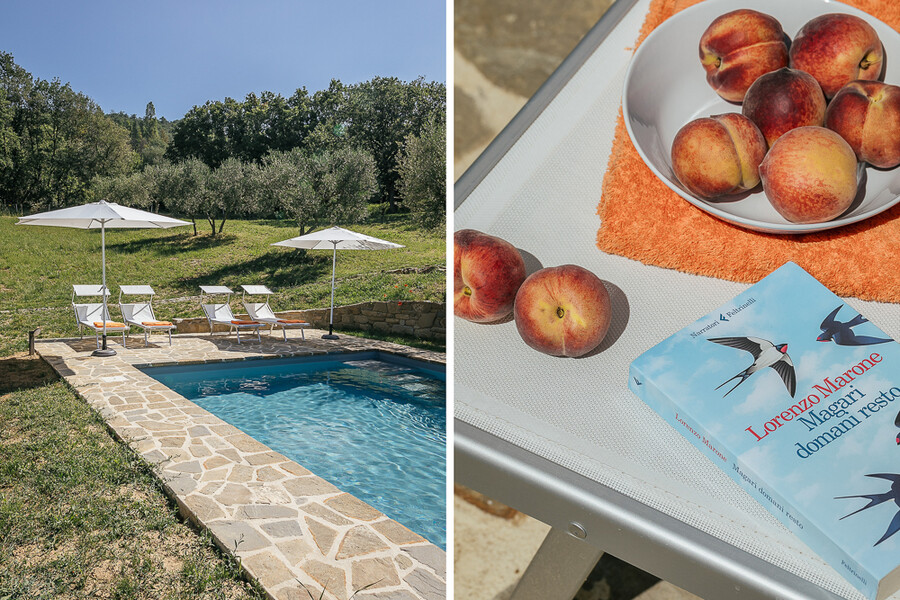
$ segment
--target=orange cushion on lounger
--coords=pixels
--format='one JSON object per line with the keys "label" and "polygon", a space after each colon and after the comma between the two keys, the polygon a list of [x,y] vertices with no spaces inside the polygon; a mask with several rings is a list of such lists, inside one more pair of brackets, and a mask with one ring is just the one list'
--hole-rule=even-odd
{"label": "orange cushion on lounger", "polygon": [[255,321],[239,320],[232,320],[231,323],[237,325],[258,325],[261,324]]}
{"label": "orange cushion on lounger", "polygon": [[[106,322],[106,328],[124,328],[126,324],[115,322]],[[104,324],[103,322],[94,322],[93,324],[95,328],[103,328]]]}
{"label": "orange cushion on lounger", "polygon": [[143,324],[141,325],[148,326],[170,326],[174,325],[170,322],[166,321],[145,321],[141,323]]}
{"label": "orange cushion on lounger", "polygon": [[279,319],[278,318],[277,323],[292,324],[298,324],[296,323],[305,324],[309,324],[306,322],[301,320],[285,319]]}

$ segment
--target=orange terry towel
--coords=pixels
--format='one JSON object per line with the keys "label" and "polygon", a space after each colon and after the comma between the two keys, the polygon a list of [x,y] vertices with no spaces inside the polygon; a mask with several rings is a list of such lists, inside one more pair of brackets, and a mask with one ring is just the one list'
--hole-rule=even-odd
{"label": "orange terry towel", "polygon": [[278,318],[277,323],[288,324],[303,324],[308,325],[309,323],[301,320],[287,319],[279,319]]}
{"label": "orange terry towel", "polygon": [[[115,328],[125,328],[126,326],[125,324],[116,322],[106,322],[106,329]],[[101,329],[105,326],[103,322],[94,322],[93,324],[95,328]]]}
{"label": "orange terry towel", "polygon": [[173,326],[172,322],[164,321],[144,321],[141,325],[154,327],[169,326]]}
{"label": "orange terry towel", "polygon": [[237,325],[261,325],[261,323],[255,321],[243,320],[232,320],[231,323]]}
{"label": "orange terry towel", "polygon": [[[603,183],[598,212],[602,220],[597,236],[597,247],[604,252],[621,255],[648,264],[711,277],[752,284],[789,260],[797,263],[838,295],[885,302],[900,302],[900,272],[896,261],[900,248],[900,205],[862,222],[817,233],[798,235],[782,235],[758,233],[729,224],[695,207],[674,193],[653,174],[639,156],[628,135],[620,108],[612,149]],[[693,0],[653,0],[639,36],[638,44],[668,17],[697,2]],[[870,14],[900,31],[900,4],[887,0],[841,0]]]}

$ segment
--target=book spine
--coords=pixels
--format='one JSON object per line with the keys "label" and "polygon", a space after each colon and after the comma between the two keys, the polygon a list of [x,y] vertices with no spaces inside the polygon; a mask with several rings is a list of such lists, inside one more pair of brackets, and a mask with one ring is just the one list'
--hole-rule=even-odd
{"label": "book spine", "polygon": [[879,581],[836,544],[779,493],[770,487],[751,469],[724,446],[671,398],[656,387],[651,380],[645,377],[637,365],[632,362],[629,375],[629,388],[660,416],[703,453],[783,524],[813,549],[870,600],[875,600]]}

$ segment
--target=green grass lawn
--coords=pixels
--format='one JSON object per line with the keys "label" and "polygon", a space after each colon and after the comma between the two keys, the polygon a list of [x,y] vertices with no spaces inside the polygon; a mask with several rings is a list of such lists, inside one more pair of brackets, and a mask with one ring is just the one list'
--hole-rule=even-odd
{"label": "green grass lawn", "polygon": [[[182,522],[147,465],[109,433],[102,419],[38,358],[23,356],[29,331],[40,326],[42,338],[77,336],[71,305],[71,284],[100,284],[100,231],[15,225],[15,217],[0,217],[0,600],[75,598],[203,600],[263,599],[265,594],[242,579],[237,567],[204,536]],[[271,243],[299,235],[295,227],[271,221],[228,221],[223,234],[214,238],[202,230],[194,237],[190,227],[172,230],[110,230],[107,234],[107,281],[115,305],[120,284],[150,284],[157,293],[154,303],[158,319],[201,316],[199,285],[266,284],[277,293],[270,300],[276,310],[327,307],[330,302],[331,252],[272,247]],[[395,251],[338,251],[336,305],[379,300],[445,301],[445,270],[445,245],[444,232],[425,233],[396,218],[382,223],[356,226],[351,229],[407,246]],[[438,344],[365,333],[371,337],[443,350]]]}
{"label": "green grass lawn", "polygon": [[0,599],[106,598],[111,599],[264,599],[263,592],[242,579],[237,566],[218,551],[207,536],[199,534],[181,521],[146,464],[129,449],[111,437],[102,419],[38,358],[0,358],[0,569]]}
{"label": "green grass lawn", "polygon": [[[117,303],[119,284],[150,284],[158,294],[153,302],[159,319],[201,317],[199,285],[226,285],[237,291],[241,284],[265,284],[277,293],[269,301],[276,310],[329,307],[332,252],[308,251],[270,246],[274,242],[294,237],[300,233],[292,224],[276,221],[228,221],[221,235],[213,237],[201,228],[195,237],[190,227],[165,230],[110,229],[107,233],[107,283],[113,304]],[[41,326],[41,337],[70,337],[78,334],[70,304],[73,284],[99,284],[101,280],[100,231],[16,225],[16,217],[0,217],[0,357],[27,349],[27,332]],[[381,300],[396,301],[419,300],[445,302],[445,270],[427,268],[445,265],[445,242],[444,231],[424,232],[400,218],[389,218],[380,223],[353,226],[352,230],[405,245],[402,249],[383,251],[337,251],[335,305]],[[111,308],[112,317],[117,319],[117,307]]]}

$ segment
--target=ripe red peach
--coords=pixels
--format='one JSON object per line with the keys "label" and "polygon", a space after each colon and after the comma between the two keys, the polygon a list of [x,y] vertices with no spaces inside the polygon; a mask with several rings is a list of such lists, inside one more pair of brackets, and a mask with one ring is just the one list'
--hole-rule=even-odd
{"label": "ripe red peach", "polygon": [[454,314],[464,319],[479,323],[493,322],[509,316],[512,312],[517,291],[526,277],[526,270],[523,258],[515,247],[503,239],[470,229],[463,229],[454,233]]}
{"label": "ripe red peach", "polygon": [[751,9],[740,9],[719,16],[706,29],[700,39],[699,52],[701,63],[706,72],[706,80],[719,96],[729,101],[738,103],[742,101],[748,88],[760,75],[788,66],[788,52],[785,35],[781,25],[774,17]]}
{"label": "ripe red peach", "polygon": [[714,198],[751,189],[759,183],[758,167],[766,153],[767,146],[764,138],[756,126],[748,119],[737,112],[696,119],[688,123],[677,133],[672,145],[671,156],[673,170],[677,178],[692,194],[705,198]]}
{"label": "ripe red peach", "polygon": [[538,351],[555,356],[579,357],[594,349],[601,343],[607,332],[611,321],[611,307],[609,295],[602,281],[592,272],[579,266],[571,264],[541,269],[528,277],[516,295],[514,313],[517,330],[525,343]]}
{"label": "ripe red peach", "polygon": [[789,54],[791,67],[811,74],[819,83],[826,97],[830,99],[847,83],[854,80],[877,80],[882,73],[884,57],[883,46],[874,28],[864,20],[854,15],[838,13],[829,13],[813,18],[802,27],[793,40]]}
{"label": "ripe red peach", "polygon": [[742,113],[753,121],[761,131],[770,147],[780,135],[796,127],[823,125],[826,106],[826,101],[818,82],[809,74],[795,69],[783,68],[760,76],[748,89],[742,108]]}
{"label": "ripe red peach", "polygon": [[760,167],[760,173],[765,194],[778,213],[792,223],[819,223],[829,221],[839,216],[849,208],[857,194],[859,170],[856,156],[849,144],[837,133],[823,127],[809,126],[794,129],[781,136],[769,150]]}
{"label": "ripe red peach", "polygon": [[831,100],[826,111],[825,126],[841,135],[849,144],[860,160],[881,168],[892,168],[900,165],[900,87],[876,81],[857,80],[846,84]]}

